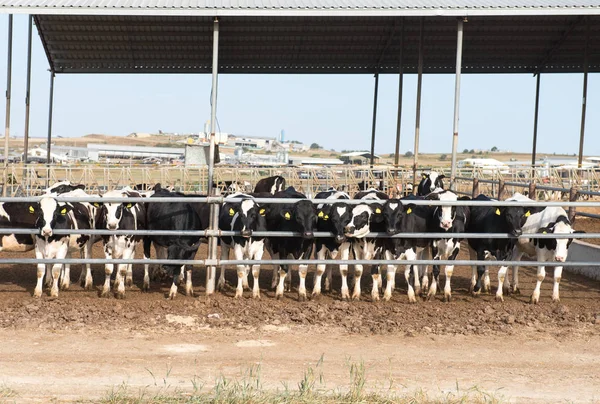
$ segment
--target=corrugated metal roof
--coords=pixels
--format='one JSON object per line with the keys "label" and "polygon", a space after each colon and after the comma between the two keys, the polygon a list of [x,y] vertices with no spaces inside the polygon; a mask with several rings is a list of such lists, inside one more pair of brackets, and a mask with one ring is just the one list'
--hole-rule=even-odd
{"label": "corrugated metal roof", "polygon": [[187,15],[276,15],[281,16],[316,15],[386,15],[390,16],[407,15],[488,15],[541,14],[588,13],[599,14],[600,6],[597,0],[317,0],[132,0],[0,0],[0,9],[16,12],[34,9],[36,14],[48,13],[147,14],[153,13],[164,14],[183,12]]}
{"label": "corrugated metal roof", "polygon": [[[406,73],[415,73],[417,66],[420,17],[224,17],[220,19],[219,73],[398,73],[401,47],[400,34],[404,26],[403,68]],[[208,17],[37,15],[35,21],[52,67],[58,73],[130,72],[151,73],[211,73],[213,19]],[[539,68],[546,72],[580,72],[583,68],[583,58],[586,40],[586,18],[590,26],[589,55],[590,72],[600,71],[600,16],[522,16],[518,17],[470,17],[464,28],[463,73],[530,73]],[[453,17],[424,17],[424,73],[451,73],[455,71],[456,35],[457,20]]]}

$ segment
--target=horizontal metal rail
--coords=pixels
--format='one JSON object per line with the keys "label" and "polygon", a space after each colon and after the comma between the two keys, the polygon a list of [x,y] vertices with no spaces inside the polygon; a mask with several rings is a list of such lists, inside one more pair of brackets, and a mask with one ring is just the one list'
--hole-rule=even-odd
{"label": "horizontal metal rail", "polygon": [[141,264],[184,265],[216,266],[235,265],[315,265],[322,264],[345,265],[442,265],[469,266],[479,265],[488,266],[536,266],[540,265],[547,266],[562,266],[566,267],[585,266],[600,267],[600,261],[564,262],[549,261],[545,262],[531,261],[520,261],[454,260],[373,260],[292,260],[288,259],[270,260],[208,260],[178,260],[156,259],[47,259],[9,258],[0,260],[0,265],[5,264],[67,264],[71,265],[84,264]]}
{"label": "horizontal metal rail", "polygon": [[600,192],[596,191],[591,191],[581,190],[577,190],[578,194],[592,196],[600,196]]}
{"label": "horizontal metal rail", "polygon": [[[473,239],[490,238],[494,239],[513,238],[518,238],[522,239],[526,238],[545,239],[565,238],[582,239],[600,238],[600,233],[547,234],[537,233],[533,233],[523,234],[517,237],[507,233],[459,233],[425,232],[398,233],[391,236],[384,232],[373,232],[368,234],[364,237],[371,238],[425,238],[446,239],[450,238]],[[142,236],[153,235],[216,237],[242,236],[241,231],[219,230],[192,230],[188,231],[166,230],[116,230],[94,229],[56,229],[52,231],[54,235],[68,235],[72,234],[81,235],[138,235]],[[252,237],[302,237],[303,233],[287,231],[252,231]],[[40,234],[40,229],[18,229],[0,228],[0,234],[30,234],[35,235]],[[313,237],[335,237],[334,233],[328,232],[313,232]],[[357,238],[347,237],[351,240],[361,240]]]}
{"label": "horizontal metal rail", "polygon": [[584,212],[576,212],[576,216],[586,217],[589,218],[600,219],[600,214],[596,214]]}
{"label": "horizontal metal rail", "polygon": [[[478,206],[482,207],[486,206],[497,207],[509,206],[532,207],[544,206],[549,207],[600,207],[600,201],[570,202],[564,201],[494,201],[482,201],[466,200],[450,201],[428,200],[414,199],[416,200],[401,200],[402,202],[419,206]],[[209,197],[179,197],[147,198],[143,197],[119,198],[61,197],[55,197],[57,202],[92,202],[111,203],[133,202],[152,203],[180,203],[184,202],[193,203],[207,203],[220,204],[226,202],[240,202],[244,199],[249,198]],[[311,199],[289,198],[252,198],[256,203],[273,204],[293,204],[297,202],[306,200],[315,204],[331,204],[342,202],[351,205],[377,203],[385,203],[387,200],[359,199],[352,199],[348,200],[340,199]],[[40,197],[0,197],[0,203],[5,202],[36,202],[40,200]]]}

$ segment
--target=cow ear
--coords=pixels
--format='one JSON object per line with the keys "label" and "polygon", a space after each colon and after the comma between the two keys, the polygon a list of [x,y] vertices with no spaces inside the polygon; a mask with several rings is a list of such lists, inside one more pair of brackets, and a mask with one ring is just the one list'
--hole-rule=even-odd
{"label": "cow ear", "polygon": [[288,209],[282,209],[281,212],[281,216],[286,220],[291,220],[291,211]]}
{"label": "cow ear", "polygon": [[72,210],[72,207],[69,205],[66,204],[58,207],[59,211],[60,214],[64,216],[65,215],[71,210]]}
{"label": "cow ear", "polygon": [[135,202],[127,202],[125,205],[126,208],[129,209],[133,208],[133,207],[135,204]]}
{"label": "cow ear", "polygon": [[439,180],[440,179],[442,179],[446,178],[444,174],[442,174],[438,175]]}
{"label": "cow ear", "polygon": [[524,217],[529,217],[531,215],[531,211],[529,209],[527,210],[526,211],[524,215]]}
{"label": "cow ear", "polygon": [[496,213],[494,214],[499,216],[503,214],[505,210],[505,207],[498,207],[494,212]]}
{"label": "cow ear", "polygon": [[229,216],[233,217],[235,215],[236,211],[233,206],[230,206],[228,212]]}
{"label": "cow ear", "polygon": [[422,174],[422,179],[424,179],[428,178],[428,175],[426,174]]}
{"label": "cow ear", "polygon": [[404,210],[406,214],[411,214],[416,206],[416,205],[411,203],[411,204],[404,205]]}
{"label": "cow ear", "polygon": [[259,215],[262,216],[266,216],[266,208],[264,207],[260,207],[258,211]]}

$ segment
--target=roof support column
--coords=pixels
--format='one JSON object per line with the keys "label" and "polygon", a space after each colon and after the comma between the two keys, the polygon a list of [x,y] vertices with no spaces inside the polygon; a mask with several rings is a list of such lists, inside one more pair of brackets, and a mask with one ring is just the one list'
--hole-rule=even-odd
{"label": "roof support column", "polygon": [[[216,118],[217,98],[218,76],[218,59],[219,37],[219,21],[215,16],[213,24],[213,47],[212,70],[211,110],[210,137],[207,189],[208,195],[214,195],[213,181],[215,158]],[[216,280],[216,266],[209,266],[206,272],[206,287],[205,291],[206,295],[210,295],[214,293]],[[209,229],[214,230],[218,229],[218,209],[216,204],[211,204],[210,209],[210,214]],[[217,238],[212,235],[209,239],[208,259],[212,260],[216,259],[217,251]]]}
{"label": "roof support column", "polygon": [[49,187],[50,183],[50,176],[51,154],[52,126],[53,118],[53,104],[54,84],[55,74],[53,70],[50,70],[50,80],[49,103],[48,121],[47,142],[47,169],[48,167],[46,178],[46,187]]}
{"label": "roof support column", "polygon": [[532,168],[535,168],[536,157],[537,143],[538,122],[539,108],[539,97],[540,85],[541,73],[538,72],[536,79],[536,89],[535,102],[534,121],[533,138],[532,153],[532,157],[531,164]]}
{"label": "roof support column", "polygon": [[[28,161],[28,152],[29,134],[30,112],[30,100],[31,78],[31,61],[32,39],[32,26],[33,16],[29,14],[28,25],[28,37],[27,60],[26,92],[25,101],[25,115],[24,138],[24,152],[23,163],[26,165]],[[25,176],[25,169],[24,167],[24,178]]]}
{"label": "roof support column", "polygon": [[370,168],[373,169],[374,163],[374,154],[376,130],[377,106],[378,95],[379,73],[375,73],[374,78],[375,76],[374,98],[373,107],[372,126],[371,149],[370,164]]}
{"label": "roof support column", "polygon": [[8,180],[8,168],[9,146],[10,124],[11,100],[12,69],[12,50],[13,28],[13,16],[11,13],[8,17],[8,40],[7,63],[7,79],[6,102],[5,131],[4,158],[3,183],[2,190],[2,195],[7,196]]}
{"label": "roof support column", "polygon": [[450,188],[455,191],[455,183],[457,160],[458,137],[459,119],[460,88],[461,81],[462,59],[463,37],[463,28],[464,23],[463,19],[459,19],[457,25],[457,41],[456,62],[455,85],[454,108],[453,133],[451,166],[451,175]]}
{"label": "roof support column", "polygon": [[[404,36],[404,17],[401,24],[400,44],[399,67],[399,78],[398,101],[397,120],[396,137],[395,152],[394,159],[394,163],[396,170],[397,170],[399,162],[400,143],[401,129],[402,102],[403,88],[403,58]],[[396,172],[396,177],[398,177],[398,170]]]}
{"label": "roof support column", "polygon": [[583,152],[585,129],[587,98],[588,69],[589,59],[589,40],[590,34],[589,23],[589,19],[586,18],[586,38],[584,60],[584,71],[583,86],[582,109],[580,135],[579,151],[578,158],[578,168],[582,168]]}
{"label": "roof support column", "polygon": [[421,98],[422,86],[423,60],[423,38],[424,18],[421,16],[420,23],[419,52],[418,57],[418,73],[417,90],[416,113],[414,148],[413,163],[413,181],[415,185],[412,192],[416,192],[417,188],[417,176],[416,172],[418,167],[419,139],[420,133]]}

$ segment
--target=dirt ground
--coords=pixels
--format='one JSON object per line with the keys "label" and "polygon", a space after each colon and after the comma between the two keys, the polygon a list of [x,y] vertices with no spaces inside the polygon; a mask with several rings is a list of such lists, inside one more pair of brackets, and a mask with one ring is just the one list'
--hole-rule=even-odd
{"label": "dirt ground", "polygon": [[[211,387],[216,376],[238,377],[248,368],[260,362],[263,372],[262,381],[273,389],[288,381],[294,388],[305,370],[324,355],[324,374],[329,389],[348,385],[348,361],[364,361],[369,387],[375,389],[392,384],[399,393],[422,389],[441,395],[452,389],[475,387],[498,393],[510,401],[545,402],[592,402],[600,400],[600,283],[563,271],[560,303],[551,303],[552,271],[548,271],[538,306],[527,303],[535,282],[535,269],[523,267],[520,273],[522,295],[508,295],[503,303],[495,302],[493,294],[474,298],[468,294],[471,268],[457,267],[453,279],[453,301],[445,304],[439,294],[434,301],[408,304],[403,276],[397,274],[396,289],[390,302],[370,302],[370,277],[363,277],[363,301],[346,303],[339,299],[340,280],[334,269],[333,291],[314,301],[300,303],[294,290],[278,301],[270,289],[271,268],[261,271],[262,300],[253,300],[248,290],[240,301],[233,298],[233,288],[207,299],[204,295],[204,269],[194,270],[195,299],[181,295],[172,301],[164,300],[170,284],[153,282],[150,293],[141,293],[142,267],[133,269],[135,286],[127,291],[125,300],[98,298],[104,275],[101,266],[94,266],[95,291],[84,291],[75,283],[57,299],[32,297],[36,276],[35,266],[17,265],[0,269],[0,384],[17,392],[17,401],[46,401],[50,397],[63,401],[101,397],[114,387],[124,383],[132,389],[171,386],[190,391],[194,380],[201,379]],[[235,270],[227,270],[227,283],[236,282]],[[97,244],[93,257],[103,256]],[[495,271],[491,271],[493,288],[497,283]],[[74,265],[72,279],[80,272]],[[199,257],[207,254],[203,244]],[[306,282],[312,289],[312,274]],[[297,285],[297,275],[294,271],[293,286]]]}

